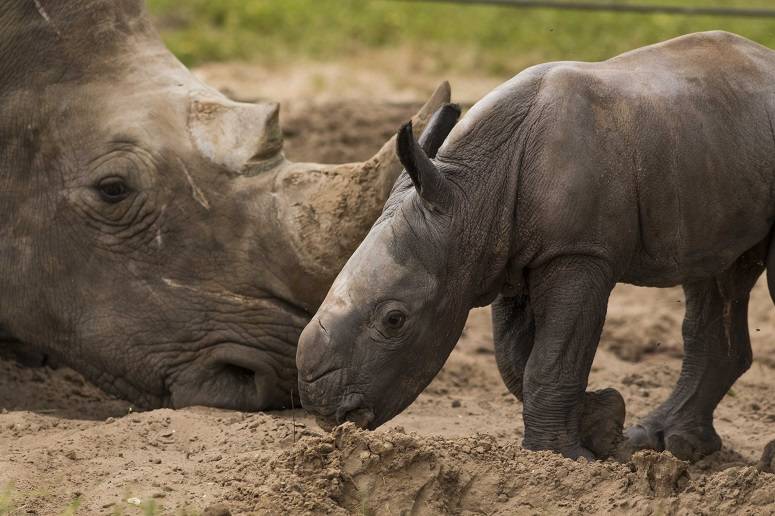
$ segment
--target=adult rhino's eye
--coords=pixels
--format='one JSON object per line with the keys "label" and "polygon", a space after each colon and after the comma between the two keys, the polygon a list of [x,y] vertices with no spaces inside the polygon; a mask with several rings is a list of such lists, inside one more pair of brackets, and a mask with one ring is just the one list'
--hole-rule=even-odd
{"label": "adult rhino's eye", "polygon": [[103,201],[110,203],[117,203],[127,198],[131,191],[123,179],[119,178],[108,178],[101,181],[96,188]]}
{"label": "adult rhino's eye", "polygon": [[391,310],[384,316],[383,321],[383,325],[388,329],[394,331],[400,330],[404,325],[406,321],[406,315],[402,312],[398,310]]}

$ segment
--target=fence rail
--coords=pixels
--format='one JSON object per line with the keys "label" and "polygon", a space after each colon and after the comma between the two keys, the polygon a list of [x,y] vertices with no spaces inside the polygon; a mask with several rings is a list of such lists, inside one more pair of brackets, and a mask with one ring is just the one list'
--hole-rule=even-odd
{"label": "fence rail", "polygon": [[603,11],[648,14],[660,13],[678,15],[692,15],[738,17],[763,18],[775,18],[775,9],[759,8],[751,8],[680,6],[641,4],[629,4],[605,2],[579,2],[544,0],[394,0],[411,3],[454,3],[474,5],[489,5],[519,8],[571,10],[584,11]]}

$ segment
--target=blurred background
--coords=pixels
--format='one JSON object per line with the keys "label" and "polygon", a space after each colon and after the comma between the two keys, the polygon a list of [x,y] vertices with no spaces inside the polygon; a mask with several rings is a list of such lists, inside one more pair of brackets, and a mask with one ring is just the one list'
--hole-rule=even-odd
{"label": "blurred background", "polygon": [[[373,94],[388,100],[413,99],[440,78],[449,78],[458,84],[458,93],[471,100],[531,64],[554,60],[600,60],[637,47],[692,32],[714,29],[730,30],[775,49],[775,18],[622,13],[518,8],[466,4],[464,0],[446,3],[382,0],[149,0],[149,5],[168,45],[188,66],[199,67],[217,83],[225,80],[242,95],[276,97],[310,95],[345,97]],[[775,9],[774,0],[568,0],[564,3],[602,3],[729,8]],[[213,63],[243,64],[249,67],[225,69]]]}

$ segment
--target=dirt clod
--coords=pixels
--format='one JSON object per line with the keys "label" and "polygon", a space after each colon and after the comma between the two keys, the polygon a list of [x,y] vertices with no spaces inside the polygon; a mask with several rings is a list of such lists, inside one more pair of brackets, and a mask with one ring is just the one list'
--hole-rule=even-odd
{"label": "dirt clod", "polygon": [[220,503],[209,506],[203,510],[202,516],[231,516],[231,512],[227,506]]}
{"label": "dirt clod", "polygon": [[690,476],[688,470],[688,463],[675,458],[670,452],[657,452],[650,450],[645,450],[634,453],[632,461],[635,466],[640,489],[645,494],[660,497],[669,497],[678,494],[684,490],[690,481]]}

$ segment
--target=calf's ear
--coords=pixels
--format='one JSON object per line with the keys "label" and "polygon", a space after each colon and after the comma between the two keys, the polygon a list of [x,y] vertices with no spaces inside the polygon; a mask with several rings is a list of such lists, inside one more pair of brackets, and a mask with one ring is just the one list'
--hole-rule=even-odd
{"label": "calf's ear", "polygon": [[435,158],[440,148],[456,124],[461,114],[460,106],[448,102],[436,111],[420,137],[419,144],[429,158]]}
{"label": "calf's ear", "polygon": [[400,129],[397,139],[397,152],[399,159],[410,177],[418,193],[429,208],[444,213],[448,211],[451,206],[452,198],[452,186],[431,160],[414,137],[411,121]]}

